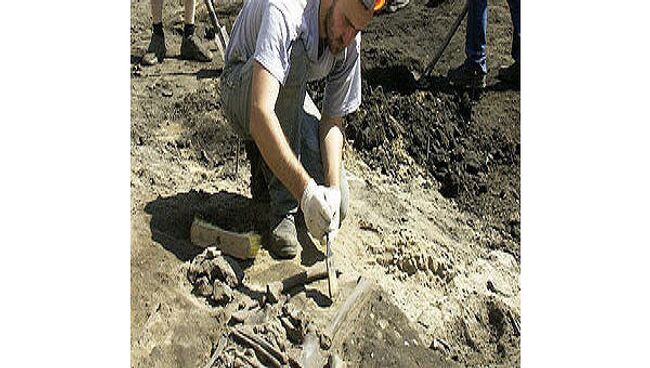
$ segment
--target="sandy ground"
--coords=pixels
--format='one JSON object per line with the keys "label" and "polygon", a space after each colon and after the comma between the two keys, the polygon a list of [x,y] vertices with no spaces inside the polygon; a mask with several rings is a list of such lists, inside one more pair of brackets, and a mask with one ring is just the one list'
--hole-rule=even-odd
{"label": "sandy ground", "polygon": [[[351,198],[349,214],[337,238],[335,264],[343,275],[363,275],[376,285],[364,308],[348,322],[345,331],[330,349],[352,366],[519,366],[520,275],[518,227],[518,138],[519,92],[494,88],[470,105],[468,137],[492,136],[503,132],[503,125],[517,126],[502,135],[515,138],[516,160],[497,162],[486,171],[487,196],[468,183],[456,196],[443,196],[435,170],[418,160],[407,139],[386,139],[385,144],[402,147],[401,170],[387,171],[368,158],[370,151],[352,141],[346,151],[346,164],[350,174]],[[248,187],[249,167],[242,147],[240,169],[235,172],[237,139],[221,114],[218,90],[221,61],[201,64],[177,60],[183,11],[180,3],[165,3],[164,16],[169,57],[163,64],[144,69],[137,64],[149,41],[149,1],[131,1],[132,97],[131,161],[132,180],[131,315],[132,367],[204,366],[218,340],[232,328],[228,323],[236,305],[218,306],[195,294],[187,276],[190,263],[202,250],[189,243],[189,227],[194,216],[198,214],[236,230],[254,229],[259,215],[252,206]],[[323,250],[311,241],[300,224],[302,253],[292,261],[278,261],[262,248],[255,260],[241,263],[246,289],[257,289],[287,273],[323,260]],[[443,127],[461,118],[462,96],[442,87],[427,91],[382,89],[381,100],[440,99],[443,112],[437,118]],[[351,289],[344,287],[340,299],[330,306],[321,304],[317,294],[326,292],[326,284],[320,280],[284,301],[306,311],[316,325],[326,325]],[[443,34],[427,39],[429,52],[399,48],[388,36],[384,43],[364,43],[364,54],[382,52],[403,55],[393,60],[404,67],[423,68]],[[491,29],[498,39],[490,66],[506,63],[509,22],[505,0],[491,6]],[[428,11],[442,34],[459,8],[459,3],[427,4],[415,1],[406,16]],[[377,23],[383,21],[400,30],[400,12],[374,19],[367,39],[391,30]],[[456,36],[448,51],[447,67],[462,61],[462,37]],[[365,105],[351,120],[350,130],[372,117],[371,105]],[[197,33],[203,36],[209,24],[203,4],[197,8]],[[218,11],[227,26],[238,10],[236,3]],[[383,82],[377,73],[364,74],[364,91]],[[378,57],[364,59],[364,71],[373,70]],[[287,353],[299,352],[299,345],[287,344]],[[480,147],[478,139],[467,139],[466,145]],[[215,43],[204,38],[217,57]],[[237,297],[246,298],[244,291],[235,290]],[[425,28],[424,21],[411,26]]]}

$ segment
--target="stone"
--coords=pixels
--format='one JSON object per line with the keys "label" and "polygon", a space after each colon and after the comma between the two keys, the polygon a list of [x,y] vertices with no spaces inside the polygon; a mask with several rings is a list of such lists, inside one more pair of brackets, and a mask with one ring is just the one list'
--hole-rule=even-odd
{"label": "stone", "polygon": [[416,262],[414,261],[412,257],[408,256],[404,257],[401,257],[397,259],[397,265],[399,269],[409,275],[410,275],[414,274],[417,270]]}
{"label": "stone", "polygon": [[207,259],[211,259],[221,256],[221,251],[216,247],[208,247],[204,252],[205,258]]}
{"label": "stone", "polygon": [[218,304],[226,304],[233,300],[233,292],[231,288],[226,284],[218,280],[214,281],[212,297],[214,301]]}
{"label": "stone", "polygon": [[230,287],[234,288],[240,285],[243,280],[244,274],[239,264],[234,258],[227,256],[220,256],[209,260],[210,264],[209,273],[211,280],[218,280],[222,281]]}
{"label": "stone", "polygon": [[427,267],[426,262],[427,264],[426,259],[424,255],[419,255],[417,258],[417,266],[418,270],[422,271],[426,271]]}
{"label": "stone", "polygon": [[383,330],[384,328],[385,330],[388,325],[388,321],[387,321],[384,319],[379,319],[378,322],[379,327]]}
{"label": "stone", "polygon": [[193,259],[188,269],[188,279],[191,284],[195,284],[197,280],[200,276],[204,275],[204,268],[202,264],[205,258],[201,253]]}
{"label": "stone", "polygon": [[194,283],[194,287],[193,292],[197,295],[205,297],[212,295],[213,291],[213,287],[210,282],[208,278],[206,276],[202,276],[197,279],[195,285]]}
{"label": "stone", "polygon": [[447,355],[450,351],[450,347],[448,343],[442,339],[434,338],[429,348],[433,350],[439,351]]}

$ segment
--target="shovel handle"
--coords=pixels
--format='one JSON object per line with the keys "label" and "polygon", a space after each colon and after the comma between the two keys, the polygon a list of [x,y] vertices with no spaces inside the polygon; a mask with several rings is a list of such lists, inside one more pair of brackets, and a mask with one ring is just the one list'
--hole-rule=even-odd
{"label": "shovel handle", "polygon": [[451,39],[458,29],[462,21],[468,13],[468,2],[466,1],[464,5],[463,9],[448,32],[444,41],[440,48],[437,51],[434,57],[425,69],[422,75],[422,79],[429,76],[430,74],[441,57],[444,51],[450,43]]}

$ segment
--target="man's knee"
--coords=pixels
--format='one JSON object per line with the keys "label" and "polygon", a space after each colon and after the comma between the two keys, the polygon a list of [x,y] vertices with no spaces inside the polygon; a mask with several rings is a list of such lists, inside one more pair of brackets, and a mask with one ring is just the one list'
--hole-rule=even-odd
{"label": "man's knee", "polygon": [[253,59],[249,59],[246,63],[236,63],[225,67],[222,75],[220,87],[220,99],[226,119],[238,135],[245,140],[253,140],[250,135],[249,124],[250,87],[252,75],[252,67]]}

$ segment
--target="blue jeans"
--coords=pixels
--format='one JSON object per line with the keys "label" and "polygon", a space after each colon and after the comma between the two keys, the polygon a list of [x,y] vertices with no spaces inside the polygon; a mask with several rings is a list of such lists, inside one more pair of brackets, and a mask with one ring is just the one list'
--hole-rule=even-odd
{"label": "blue jeans", "polygon": [[[488,13],[487,6],[487,0],[468,0],[468,16],[466,34],[465,52],[468,60],[479,65],[483,72],[487,72],[487,57],[486,48],[487,42],[486,38],[487,26],[487,17]],[[513,36],[511,54],[516,63],[520,61],[520,0],[508,0],[513,26]]]}

